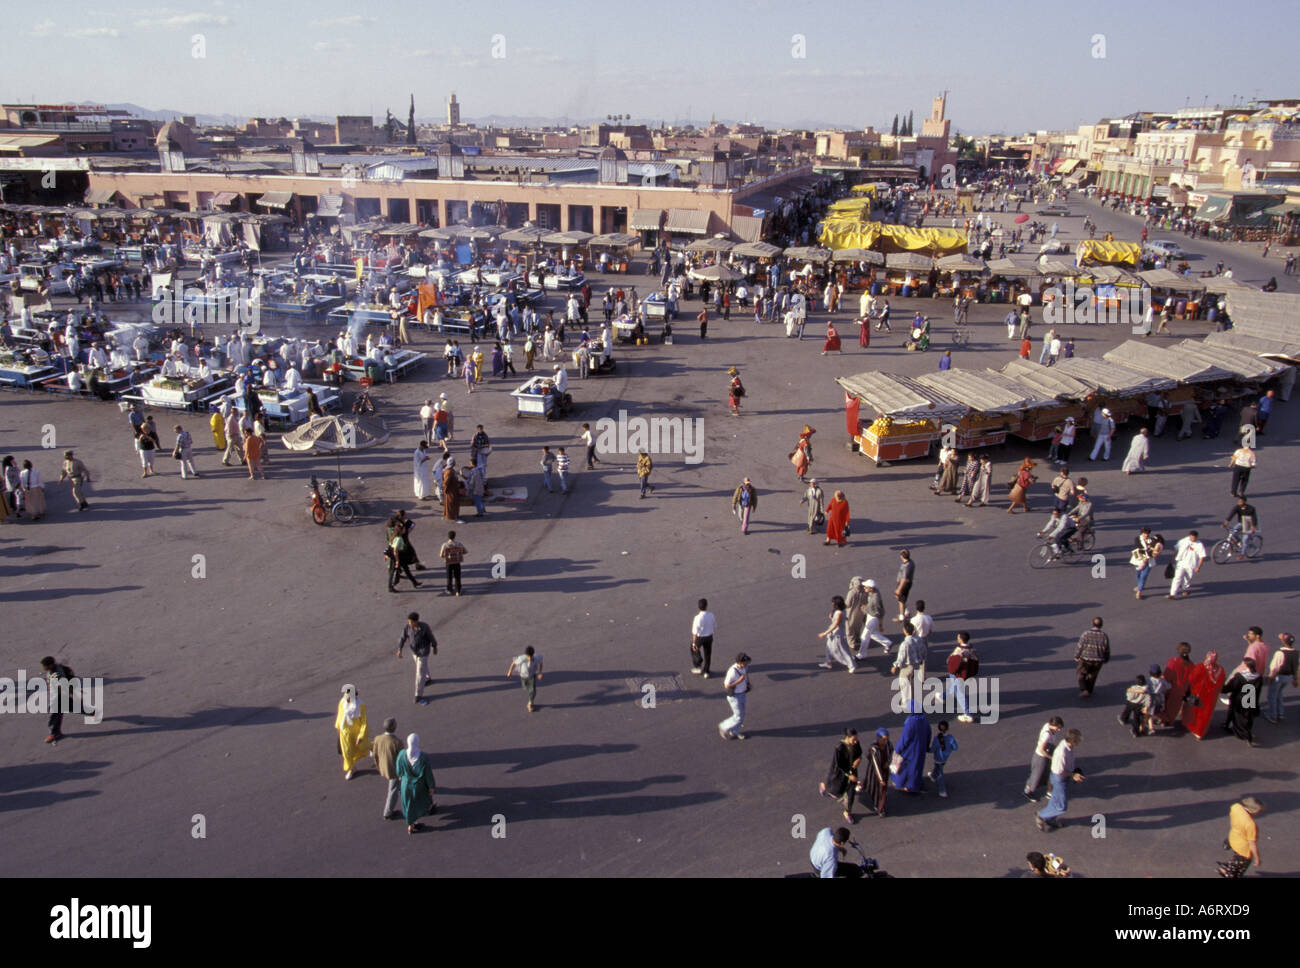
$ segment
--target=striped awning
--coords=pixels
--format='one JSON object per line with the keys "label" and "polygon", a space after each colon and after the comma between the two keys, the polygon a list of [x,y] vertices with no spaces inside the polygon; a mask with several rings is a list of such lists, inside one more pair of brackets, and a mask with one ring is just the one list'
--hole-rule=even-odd
{"label": "striped awning", "polygon": [[343,199],[341,195],[326,194],[319,197],[316,213],[319,216],[337,216],[342,213]]}
{"label": "striped awning", "polygon": [[743,242],[760,242],[764,218],[763,217],[734,215],[731,222],[731,231]]}
{"label": "striped awning", "polygon": [[211,200],[211,204],[215,207],[219,207],[229,205],[238,198],[238,194],[234,192],[226,191],[217,193]]}
{"label": "striped awning", "polygon": [[117,193],[115,189],[101,188],[94,188],[87,191],[85,197],[86,204],[94,205],[105,204],[109,203]]}
{"label": "striped awning", "polygon": [[644,231],[658,231],[661,226],[664,214],[663,209],[636,209],[631,213],[628,223],[628,229],[633,232]]}
{"label": "striped awning", "polygon": [[710,210],[670,209],[664,227],[667,232],[707,235],[711,212]]}

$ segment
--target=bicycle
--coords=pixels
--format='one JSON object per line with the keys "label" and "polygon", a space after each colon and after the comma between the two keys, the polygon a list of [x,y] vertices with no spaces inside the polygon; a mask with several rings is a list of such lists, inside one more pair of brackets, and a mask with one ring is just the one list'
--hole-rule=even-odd
{"label": "bicycle", "polygon": [[341,524],[350,523],[355,517],[355,509],[348,497],[346,490],[338,482],[327,480],[321,484],[313,474],[310,484],[306,486],[310,493],[312,518],[317,525],[325,525],[331,516]]}
{"label": "bicycle", "polygon": [[1263,541],[1262,535],[1256,530],[1245,534],[1238,528],[1231,528],[1227,536],[1214,545],[1210,556],[1216,564],[1226,564],[1235,558],[1253,560],[1262,553]]}
{"label": "bicycle", "polygon": [[1054,539],[1047,539],[1030,551],[1029,562],[1031,568],[1040,569],[1046,568],[1059,561],[1072,561],[1077,557],[1092,551],[1095,546],[1095,534],[1090,530],[1081,535],[1077,531],[1063,545]]}

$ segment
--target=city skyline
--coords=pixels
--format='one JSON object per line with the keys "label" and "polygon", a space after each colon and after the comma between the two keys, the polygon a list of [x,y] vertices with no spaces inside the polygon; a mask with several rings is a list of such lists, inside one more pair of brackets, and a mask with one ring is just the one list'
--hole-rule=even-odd
{"label": "city skyline", "polygon": [[[4,85],[8,102],[132,103],[157,111],[236,117],[329,117],[363,113],[382,120],[387,109],[404,122],[410,93],[415,94],[417,119],[439,119],[450,91],[457,90],[465,121],[506,117],[574,124],[619,113],[647,123],[724,120],[783,127],[889,128],[893,114],[926,116],[931,97],[947,89],[953,130],[969,135],[1072,129],[1081,124],[1130,113],[1294,95],[1285,31],[1259,32],[1234,41],[1215,38],[1213,73],[1193,81],[1162,51],[1188,52],[1205,45],[1206,25],[1219,11],[1205,2],[1137,8],[1110,2],[1085,10],[1045,10],[1018,2],[1001,5],[1002,16],[971,21],[966,9],[945,0],[932,9],[940,32],[918,25],[915,44],[899,43],[864,11],[848,7],[830,12],[808,3],[725,5],[700,9],[672,0],[647,19],[636,10],[602,8],[595,17],[576,4],[539,19],[534,8],[508,1],[493,9],[430,11],[405,2],[360,15],[338,0],[322,0],[309,15],[295,15],[294,8],[221,1],[212,3],[106,10],[89,1],[56,8],[14,28],[23,39],[10,56],[11,76],[33,78]],[[1013,26],[1022,12],[1048,41],[1022,46]],[[1284,19],[1289,10],[1276,1],[1252,7],[1262,22]],[[427,23],[430,29],[394,33],[394,25]]]}

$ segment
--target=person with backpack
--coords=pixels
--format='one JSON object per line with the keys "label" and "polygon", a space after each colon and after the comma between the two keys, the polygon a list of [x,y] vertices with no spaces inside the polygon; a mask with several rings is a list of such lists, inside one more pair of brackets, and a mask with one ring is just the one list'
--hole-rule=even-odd
{"label": "person with backpack", "polygon": [[745,477],[742,483],[733,494],[732,504],[733,512],[740,518],[742,534],[747,534],[750,520],[751,513],[757,509],[757,494],[749,478]]}
{"label": "person with backpack", "polygon": [[439,557],[446,563],[446,595],[454,594],[458,597],[462,595],[461,576],[461,568],[462,562],[467,552],[465,545],[456,539],[456,533],[453,529],[448,534],[448,540],[441,546]]}
{"label": "person with backpack", "polygon": [[958,720],[963,723],[973,722],[973,717],[969,715],[969,707],[966,682],[977,677],[979,669],[979,659],[975,650],[970,644],[970,636],[968,632],[962,631],[957,634],[957,644],[947,659],[948,678],[945,692],[949,695],[955,694],[957,707],[961,711]]}

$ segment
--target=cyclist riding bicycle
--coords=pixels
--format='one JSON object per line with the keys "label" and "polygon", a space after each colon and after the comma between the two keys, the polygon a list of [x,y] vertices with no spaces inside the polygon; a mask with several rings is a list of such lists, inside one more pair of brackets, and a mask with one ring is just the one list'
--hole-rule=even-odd
{"label": "cyclist riding bicycle", "polygon": [[[1254,506],[1248,503],[1247,498],[1239,497],[1236,505],[1231,510],[1224,523],[1224,527],[1229,529],[1230,537],[1235,538],[1241,535],[1248,535],[1259,531],[1259,519],[1258,514]],[[1236,523],[1232,523],[1235,517]]]}
{"label": "cyclist riding bicycle", "polygon": [[1068,547],[1068,543],[1074,535],[1078,534],[1077,544],[1081,547],[1087,535],[1091,532],[1093,524],[1093,506],[1086,490],[1081,488],[1076,490],[1077,504],[1069,513],[1067,523],[1056,536],[1053,542],[1053,549],[1059,552],[1063,546]]}

